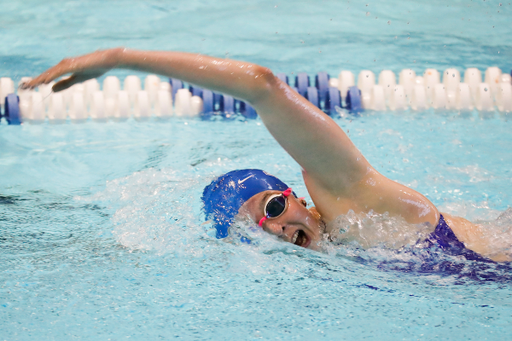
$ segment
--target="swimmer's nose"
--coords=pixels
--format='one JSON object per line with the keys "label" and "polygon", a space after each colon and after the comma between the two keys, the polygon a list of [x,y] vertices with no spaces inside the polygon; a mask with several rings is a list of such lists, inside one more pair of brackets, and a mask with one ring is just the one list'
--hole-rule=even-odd
{"label": "swimmer's nose", "polygon": [[280,236],[284,235],[286,226],[280,222],[268,220],[264,222],[263,227],[265,231],[274,235],[279,236]]}

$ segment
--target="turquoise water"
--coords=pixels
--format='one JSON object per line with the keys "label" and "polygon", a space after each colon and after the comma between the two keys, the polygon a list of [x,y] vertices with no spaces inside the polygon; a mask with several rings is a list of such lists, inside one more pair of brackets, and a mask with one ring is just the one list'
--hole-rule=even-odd
{"label": "turquoise water", "polygon": [[[203,219],[199,197],[204,186],[215,176],[237,167],[263,168],[288,182],[300,196],[306,194],[298,166],[270,137],[259,121],[209,122],[174,119],[163,122],[87,123],[83,124],[0,126],[0,340],[137,339],[362,339],[395,340],[400,339],[503,340],[510,337],[512,319],[512,269],[508,266],[485,266],[453,259],[463,268],[455,274],[432,271],[394,271],[381,265],[384,259],[420,266],[421,256],[393,252],[377,247],[366,252],[355,248],[330,247],[323,253],[306,251],[257,234],[255,244],[243,245],[215,240]],[[418,73],[431,66],[439,69],[498,66],[508,73],[512,52],[507,37],[511,15],[510,4],[491,1],[457,2],[447,6],[444,1],[420,2],[257,1],[121,2],[26,1],[0,4],[0,75],[15,79],[39,73],[64,57],[119,45],[135,48],[184,50],[247,60],[269,66],[276,72],[327,71],[335,76],[342,68],[351,71],[412,68]],[[509,118],[497,113],[490,118],[431,112],[381,112],[335,118],[378,171],[423,193],[441,209],[474,220],[494,220],[512,205],[510,194],[512,147]],[[116,70],[114,74],[123,77],[130,73]],[[488,273],[498,280],[483,281]]]}

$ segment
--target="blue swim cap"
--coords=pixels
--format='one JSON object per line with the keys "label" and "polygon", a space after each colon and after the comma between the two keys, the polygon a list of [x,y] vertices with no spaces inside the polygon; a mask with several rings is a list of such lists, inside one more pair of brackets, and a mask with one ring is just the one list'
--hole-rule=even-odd
{"label": "blue swim cap", "polygon": [[257,169],[243,169],[229,172],[217,178],[209,185],[205,187],[202,198],[206,215],[206,220],[212,219],[214,226],[217,230],[216,237],[220,239],[228,236],[228,228],[233,222],[241,206],[254,195],[267,190],[273,190],[284,191],[289,187],[277,178],[262,171]]}

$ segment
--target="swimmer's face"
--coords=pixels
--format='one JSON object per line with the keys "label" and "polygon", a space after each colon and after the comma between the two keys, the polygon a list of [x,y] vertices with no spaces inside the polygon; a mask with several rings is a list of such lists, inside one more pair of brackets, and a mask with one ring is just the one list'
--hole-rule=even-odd
{"label": "swimmer's face", "polygon": [[[293,195],[289,195],[286,199],[286,207],[283,213],[279,217],[266,219],[262,224],[262,228],[267,232],[277,236],[285,241],[307,248],[313,249],[317,249],[317,243],[321,240],[323,231],[325,228],[316,209],[306,209],[306,202],[297,198]],[[269,198],[283,192],[270,190],[256,194],[243,204],[239,211],[240,214],[247,214],[257,225],[264,216],[264,210]]]}

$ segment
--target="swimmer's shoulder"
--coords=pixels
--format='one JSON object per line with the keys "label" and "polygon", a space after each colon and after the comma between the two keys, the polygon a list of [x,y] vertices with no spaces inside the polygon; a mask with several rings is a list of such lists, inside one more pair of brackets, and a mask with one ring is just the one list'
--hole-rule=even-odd
{"label": "swimmer's shoulder", "polygon": [[392,216],[400,216],[411,224],[418,224],[427,223],[435,227],[439,219],[439,213],[436,207],[422,194],[406,186],[391,180],[374,170],[370,170],[363,178],[356,182],[349,188],[343,189],[332,187],[328,188],[322,183],[303,172],[305,184],[318,210],[327,222],[351,210],[357,213],[373,211],[378,214],[388,213]]}

